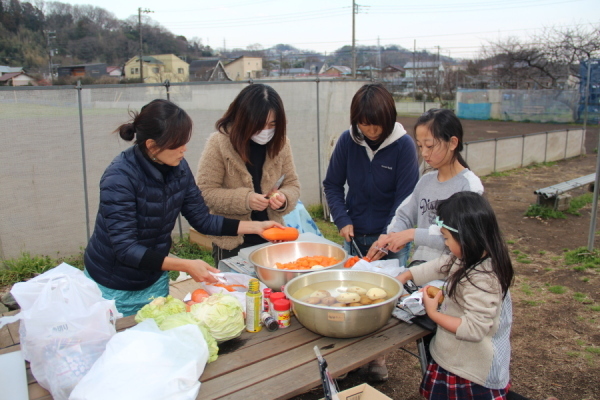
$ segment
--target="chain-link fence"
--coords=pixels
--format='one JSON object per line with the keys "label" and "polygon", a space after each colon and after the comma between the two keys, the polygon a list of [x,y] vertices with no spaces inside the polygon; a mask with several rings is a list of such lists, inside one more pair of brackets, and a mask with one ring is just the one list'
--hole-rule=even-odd
{"label": "chain-link fence", "polygon": [[472,119],[490,119],[526,122],[545,122],[568,123],[577,121],[580,93],[576,90],[511,90],[505,89],[471,90],[460,89],[456,95],[456,112],[459,118]]}
{"label": "chain-link fence", "polygon": [[[192,83],[129,85],[112,85],[0,88],[0,133],[4,144],[0,149],[0,258],[16,258],[23,252],[50,256],[75,254],[85,247],[94,224],[99,198],[98,184],[104,170],[116,155],[131,145],[112,132],[129,119],[128,110],[138,110],[154,98],[169,98],[188,112],[194,123],[194,131],[185,156],[194,172],[206,140],[233,99],[248,82],[223,83]],[[349,125],[350,100],[364,81],[318,81],[267,81],[282,97],[287,117],[287,128],[301,185],[301,200],[306,204],[316,204],[322,201],[321,185],[331,153],[338,137]],[[569,157],[579,153],[571,148],[582,139],[583,132],[547,133],[545,141],[537,141],[526,137],[467,146],[465,156],[476,173],[483,174],[513,166],[525,165],[536,158],[526,154],[553,154],[542,161],[554,159],[554,153]],[[509,162],[517,152],[511,147],[523,148],[520,163]],[[180,228],[176,227],[174,234],[189,232],[187,222],[183,220]],[[416,113],[422,112],[423,103],[418,103]],[[427,109],[438,105],[424,104]]]}

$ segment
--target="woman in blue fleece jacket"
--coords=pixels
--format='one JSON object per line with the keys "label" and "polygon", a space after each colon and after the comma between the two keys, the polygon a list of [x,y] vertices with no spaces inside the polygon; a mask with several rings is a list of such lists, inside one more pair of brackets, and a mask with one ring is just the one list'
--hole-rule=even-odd
{"label": "woman in blue fleece jacket", "polygon": [[[357,255],[349,242],[354,238],[362,254],[366,256],[371,246],[386,229],[401,202],[412,193],[419,177],[416,147],[413,140],[396,120],[397,114],[393,97],[382,84],[367,84],[358,90],[351,101],[351,127],[340,136],[331,158],[325,179],[323,183],[327,202],[334,221],[345,241],[345,249],[352,255]],[[388,374],[384,355],[370,363],[368,367],[368,378],[373,381],[387,381]],[[388,258],[398,258],[400,265],[406,265],[411,246],[407,245],[397,253],[389,253]]]}
{"label": "woman in blue fleece jacket", "polygon": [[261,234],[267,228],[281,225],[272,221],[240,221],[210,214],[184,156],[192,131],[192,121],[186,112],[170,101],[157,99],[144,106],[139,113],[132,113],[133,121],[120,126],[117,130],[121,138],[127,141],[135,140],[135,144],[118,155],[106,169],[100,181],[100,201],[93,234],[86,249],[84,259],[85,273],[96,282],[105,298],[114,299],[118,310],[125,315],[134,314],[153,297],[168,295],[169,289],[167,271],[173,270],[186,272],[197,281],[216,282],[209,272],[220,272],[203,261],[168,257],[171,244],[171,234],[180,212],[196,230],[205,234],[232,236],[240,234]]}
{"label": "woman in blue fleece jacket", "polygon": [[[352,255],[356,255],[350,241],[353,236],[363,255],[367,254],[371,245],[386,229],[400,203],[411,194],[419,178],[416,145],[400,123],[396,122],[397,116],[394,99],[382,84],[366,84],[353,97],[351,105],[351,127],[341,135],[334,149],[323,184],[325,191],[327,203],[334,221],[345,241],[345,249]],[[409,245],[397,253],[390,253],[388,257],[398,258],[401,266],[405,264],[409,254]],[[347,184],[347,195],[344,191]]]}

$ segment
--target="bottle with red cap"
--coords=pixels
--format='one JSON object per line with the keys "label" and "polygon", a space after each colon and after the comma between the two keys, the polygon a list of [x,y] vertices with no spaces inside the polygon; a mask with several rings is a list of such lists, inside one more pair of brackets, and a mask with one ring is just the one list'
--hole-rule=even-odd
{"label": "bottle with red cap", "polygon": [[265,288],[263,291],[263,312],[265,312],[269,313],[271,308],[270,297],[273,291],[269,288]]}
{"label": "bottle with red cap", "polygon": [[279,299],[272,302],[274,317],[278,323],[280,328],[287,328],[290,324],[290,301],[284,298],[283,299]]}

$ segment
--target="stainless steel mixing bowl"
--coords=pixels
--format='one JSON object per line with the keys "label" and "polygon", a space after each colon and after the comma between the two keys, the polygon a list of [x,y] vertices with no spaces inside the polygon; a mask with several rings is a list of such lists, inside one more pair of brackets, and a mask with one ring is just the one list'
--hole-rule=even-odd
{"label": "stainless steel mixing bowl", "polygon": [[[348,338],[362,336],[373,332],[384,326],[388,321],[397,302],[403,291],[401,283],[394,278],[381,273],[343,269],[316,272],[299,276],[289,281],[285,288],[285,293],[292,304],[294,312],[299,322],[308,329],[320,335],[338,338]],[[299,290],[315,284],[331,283],[333,290],[336,285],[340,286],[342,281],[363,282],[383,289],[390,295],[386,300],[380,303],[355,307],[333,307],[320,304],[314,305],[303,301],[294,296]]]}
{"label": "stainless steel mixing bowl", "polygon": [[306,256],[320,256],[333,257],[342,261],[332,266],[326,267],[318,271],[328,270],[336,268],[342,268],[347,256],[346,250],[338,246],[325,243],[311,242],[285,242],[270,245],[257,249],[250,253],[249,260],[254,265],[258,279],[263,282],[266,286],[276,291],[280,291],[282,286],[286,284],[295,277],[309,273],[315,272],[315,270],[286,270],[273,268],[276,262],[283,263],[291,262]]}

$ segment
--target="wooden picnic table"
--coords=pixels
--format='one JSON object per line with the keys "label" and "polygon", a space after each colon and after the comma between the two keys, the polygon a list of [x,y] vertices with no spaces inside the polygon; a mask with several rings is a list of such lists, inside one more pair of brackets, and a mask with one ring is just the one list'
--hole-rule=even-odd
{"label": "wooden picnic table", "polygon": [[[257,333],[242,332],[242,336],[219,345],[219,356],[217,360],[207,365],[200,379],[202,383],[197,399],[242,399],[246,400],[279,399],[288,399],[321,385],[320,372],[313,347],[317,345],[327,362],[330,373],[335,377],[352,370],[388,352],[420,339],[430,332],[412,324],[407,324],[392,317],[382,329],[371,334],[356,338],[342,339],[324,337],[307,330],[293,317],[291,325],[287,328],[271,332],[264,329]],[[18,322],[0,328],[0,354],[20,350]],[[35,381],[27,362],[27,372],[29,395],[30,400],[52,400],[51,395]],[[117,320],[117,330],[121,331],[135,325],[134,317],[130,316]],[[15,314],[11,312],[3,315]]]}

